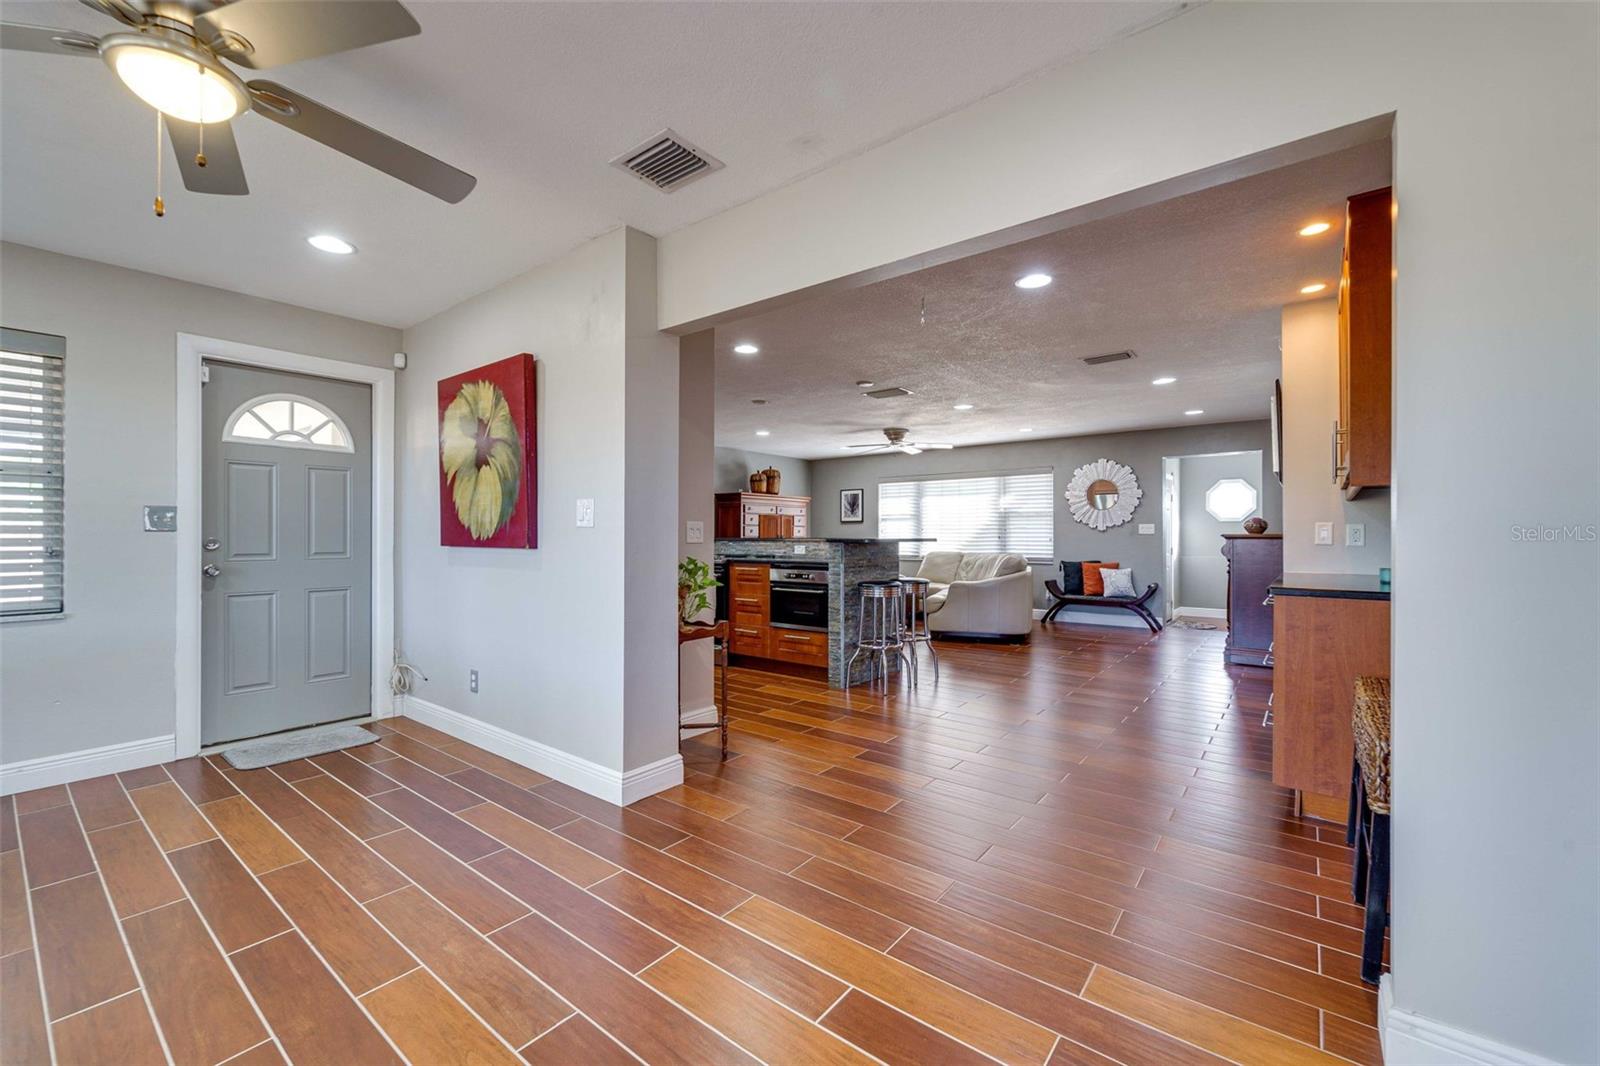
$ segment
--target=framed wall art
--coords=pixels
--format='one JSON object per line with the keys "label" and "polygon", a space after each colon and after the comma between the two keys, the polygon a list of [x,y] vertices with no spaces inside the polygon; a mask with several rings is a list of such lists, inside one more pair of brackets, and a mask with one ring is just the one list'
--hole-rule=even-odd
{"label": "framed wall art", "polygon": [[535,358],[524,352],[438,382],[441,542],[442,546],[533,549],[537,546]]}

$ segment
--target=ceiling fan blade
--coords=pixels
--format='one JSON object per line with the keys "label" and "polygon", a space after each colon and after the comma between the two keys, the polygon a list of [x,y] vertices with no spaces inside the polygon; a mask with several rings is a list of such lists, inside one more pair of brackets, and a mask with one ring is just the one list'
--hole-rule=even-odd
{"label": "ceiling fan blade", "polygon": [[881,444],[859,444],[847,446],[852,449],[880,449],[889,447],[889,445]]}
{"label": "ceiling fan blade", "polygon": [[0,23],[0,49],[37,52],[62,55],[93,56],[98,57],[98,39],[90,35],[77,31],[10,23]]}
{"label": "ceiling fan blade", "polygon": [[274,82],[259,80],[248,83],[256,113],[351,157],[449,203],[458,203],[470,193],[477,183],[475,177]]}
{"label": "ceiling fan blade", "polygon": [[946,443],[934,443],[916,442],[914,446],[924,450],[948,450],[953,449],[954,445]]}
{"label": "ceiling fan blade", "polygon": [[127,0],[80,0],[85,6],[116,19],[124,24],[137,27],[143,25],[145,18],[143,12]]}
{"label": "ceiling fan blade", "polygon": [[900,445],[896,447],[902,454],[911,455],[921,454],[922,448],[911,445]]}
{"label": "ceiling fan blade", "polygon": [[[192,192],[223,195],[246,195],[249,191],[239,154],[230,124],[226,122],[207,124],[202,142],[199,125],[167,116],[166,124],[185,187]],[[199,166],[195,160],[203,144],[206,166]]]}
{"label": "ceiling fan blade", "polygon": [[195,32],[233,62],[252,69],[272,67],[419,34],[421,26],[398,0],[236,0],[195,17]]}

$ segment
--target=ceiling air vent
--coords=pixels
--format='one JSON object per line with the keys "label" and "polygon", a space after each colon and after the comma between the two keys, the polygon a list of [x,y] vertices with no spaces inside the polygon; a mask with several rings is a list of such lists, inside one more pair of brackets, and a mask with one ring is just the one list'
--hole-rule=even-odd
{"label": "ceiling air vent", "polygon": [[1082,358],[1083,362],[1088,365],[1095,366],[1103,364],[1129,360],[1136,357],[1135,353],[1130,350],[1123,351]]}
{"label": "ceiling air vent", "polygon": [[884,400],[905,397],[913,394],[910,390],[899,387],[887,387],[866,392],[861,395],[877,399]]}
{"label": "ceiling air vent", "polygon": [[610,163],[665,192],[672,192],[700,177],[722,168],[724,164],[690,143],[670,129],[665,129],[632,149],[612,159]]}

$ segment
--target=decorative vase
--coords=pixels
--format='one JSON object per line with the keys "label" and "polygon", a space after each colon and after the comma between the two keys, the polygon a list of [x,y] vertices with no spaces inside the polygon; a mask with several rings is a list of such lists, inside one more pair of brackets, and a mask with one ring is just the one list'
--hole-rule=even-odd
{"label": "decorative vase", "polygon": [[1246,520],[1243,524],[1243,528],[1248,534],[1255,535],[1262,535],[1268,530],[1269,524],[1262,516],[1255,516]]}
{"label": "decorative vase", "polygon": [[775,495],[780,494],[781,488],[781,472],[775,468],[769,468],[764,471],[766,478],[766,493]]}
{"label": "decorative vase", "polygon": [[765,471],[757,471],[750,474],[750,488],[752,493],[763,494],[767,493],[767,475]]}

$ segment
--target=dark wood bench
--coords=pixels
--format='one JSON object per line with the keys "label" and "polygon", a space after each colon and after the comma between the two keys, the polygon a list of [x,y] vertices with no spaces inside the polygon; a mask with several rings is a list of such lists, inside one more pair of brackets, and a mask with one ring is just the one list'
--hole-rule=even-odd
{"label": "dark wood bench", "polygon": [[1139,597],[1119,597],[1097,596],[1065,593],[1055,579],[1048,579],[1045,583],[1046,588],[1054,600],[1043,616],[1042,622],[1050,622],[1063,609],[1070,606],[1113,607],[1129,610],[1139,616],[1153,633],[1161,631],[1162,625],[1146,606],[1158,590],[1158,584],[1152,582]]}

